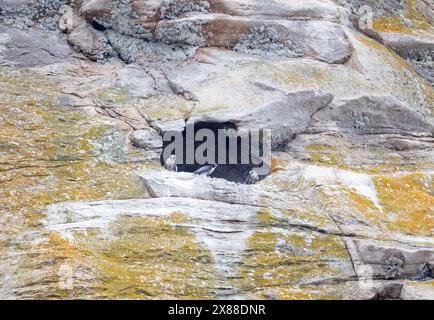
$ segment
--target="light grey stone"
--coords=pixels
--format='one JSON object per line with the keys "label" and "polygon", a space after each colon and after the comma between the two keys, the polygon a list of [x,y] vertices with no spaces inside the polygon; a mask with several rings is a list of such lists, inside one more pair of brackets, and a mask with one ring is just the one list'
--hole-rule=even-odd
{"label": "light grey stone", "polygon": [[136,147],[147,150],[160,149],[163,147],[163,142],[161,137],[155,130],[151,129],[145,129],[141,130],[137,130],[133,132],[130,136],[130,139],[133,145]]}
{"label": "light grey stone", "polygon": [[329,106],[316,113],[313,118],[317,122],[312,126],[321,129],[319,130],[331,129],[350,134],[397,134],[413,136],[424,136],[431,137],[434,131],[432,124],[429,118],[417,111],[409,108],[390,96],[363,96],[347,100],[335,101]]}
{"label": "light grey stone", "polygon": [[237,111],[229,111],[211,112],[203,116],[194,116],[189,120],[189,124],[204,122],[227,123],[234,123],[239,130],[251,130],[270,129],[272,132],[272,146],[278,146],[284,144],[292,140],[293,136],[306,131],[311,119],[312,115],[319,110],[329,105],[333,99],[333,95],[319,90],[308,90],[284,93],[274,101],[260,107]]}
{"label": "light grey stone", "polygon": [[148,98],[156,94],[154,80],[144,71],[138,67],[128,66],[118,72],[118,77],[116,83],[116,85],[122,88],[128,92],[132,97],[137,98]]}
{"label": "light grey stone", "polygon": [[59,37],[59,35],[53,32],[35,30],[29,31],[25,31],[17,29],[0,27],[0,62],[17,66],[26,67],[30,67],[43,66],[67,61],[71,53],[70,47]]}

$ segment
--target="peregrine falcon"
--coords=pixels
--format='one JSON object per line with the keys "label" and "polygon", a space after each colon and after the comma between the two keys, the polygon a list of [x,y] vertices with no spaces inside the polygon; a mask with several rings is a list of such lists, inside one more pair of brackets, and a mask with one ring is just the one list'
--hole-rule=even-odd
{"label": "peregrine falcon", "polygon": [[247,177],[246,176],[245,184],[247,184],[249,185],[257,183],[260,180],[258,175],[256,171],[252,169],[249,173]]}
{"label": "peregrine falcon", "polygon": [[171,155],[165,162],[164,167],[166,170],[174,172],[178,172],[178,168],[176,162],[176,157],[175,155]]}
{"label": "peregrine falcon", "polygon": [[210,177],[212,176],[212,175],[215,171],[218,165],[216,164],[214,165],[206,165],[202,167],[193,173],[203,176]]}

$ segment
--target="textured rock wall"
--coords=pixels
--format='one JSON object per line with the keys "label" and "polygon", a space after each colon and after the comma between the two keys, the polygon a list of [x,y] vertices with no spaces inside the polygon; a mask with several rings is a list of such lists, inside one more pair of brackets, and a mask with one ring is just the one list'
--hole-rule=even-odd
{"label": "textured rock wall", "polygon": [[[434,277],[433,116],[433,1],[267,0],[135,0],[21,1],[0,0],[0,245],[0,298],[161,298],[346,299],[433,299]],[[195,175],[188,172],[170,172],[161,167],[162,135],[169,130],[181,132],[192,123],[211,128],[228,127],[240,130],[271,129],[272,155],[268,174],[252,185]],[[227,178],[230,169],[240,175],[248,173],[237,167],[217,167],[215,176]],[[72,273],[73,287],[59,287],[59,276]],[[359,9],[367,4],[372,11],[372,28],[363,28],[367,13]]]}

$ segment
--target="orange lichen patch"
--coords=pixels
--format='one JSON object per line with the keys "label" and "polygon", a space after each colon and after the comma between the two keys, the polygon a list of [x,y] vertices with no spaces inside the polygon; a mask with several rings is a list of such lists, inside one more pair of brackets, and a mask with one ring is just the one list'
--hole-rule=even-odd
{"label": "orange lichen patch", "polygon": [[271,224],[274,220],[273,214],[268,210],[264,208],[258,212],[256,216],[256,220],[261,223],[267,224]]}
{"label": "orange lichen patch", "polygon": [[114,129],[114,125],[97,117],[86,117],[79,112],[68,109],[61,109],[54,107],[56,84],[48,84],[36,74],[26,70],[17,71],[12,77],[5,68],[0,75],[2,100],[1,116],[7,119],[7,123],[0,126],[0,143],[2,150],[0,154],[0,181],[3,191],[0,195],[0,206],[9,210],[13,210],[46,205],[55,202],[77,200],[96,200],[106,198],[116,198],[135,197],[144,195],[141,185],[132,173],[137,165],[121,164],[101,159],[101,148],[102,144],[115,158],[120,152],[116,138],[119,133]]}
{"label": "orange lichen patch", "polygon": [[179,96],[161,96],[157,98],[152,97],[141,102],[140,107],[142,114],[150,119],[155,120],[170,120],[187,119],[192,109],[191,103],[184,99]]}
{"label": "orange lichen patch", "polygon": [[255,299],[262,300],[268,299],[289,300],[335,300],[340,299],[341,294],[335,289],[341,285],[327,286],[316,286],[308,285],[292,286],[287,285],[281,286],[273,287],[262,289],[256,294]]}
{"label": "orange lichen patch", "polygon": [[[308,190],[311,190],[310,182],[307,181],[301,176],[293,181],[288,181],[288,176],[285,174],[276,173],[260,183],[265,187],[269,188],[280,195],[282,200],[286,199],[288,201],[294,201],[293,194],[302,194]],[[315,210],[317,204],[311,203],[305,203],[303,207],[298,208],[295,210],[282,210],[281,212],[282,216],[308,224],[314,225],[320,228],[326,228],[334,224],[327,215],[324,214]],[[261,202],[261,206],[265,207],[273,205],[265,197]],[[261,210],[259,214],[260,216],[262,211]]]}
{"label": "orange lichen patch", "polygon": [[284,170],[285,166],[285,162],[281,159],[277,158],[272,158],[271,161],[271,172],[274,173],[279,171]]}
{"label": "orange lichen patch", "polygon": [[[76,286],[80,281],[79,273],[87,268],[84,254],[75,246],[56,232],[49,232],[41,243],[30,249],[31,251],[21,259],[20,264],[23,269],[19,275],[18,279],[22,286],[31,288],[31,297],[38,299],[65,299],[83,296],[84,291],[90,291],[90,288],[78,287]],[[25,272],[30,268],[33,272]]]}
{"label": "orange lichen patch", "polygon": [[405,282],[405,286],[416,287],[430,287],[434,289],[434,280],[430,280],[428,281],[422,281],[424,282],[416,281],[409,281]]}
{"label": "orange lichen patch", "polygon": [[146,299],[158,297],[168,297],[204,299],[213,297],[214,283],[216,274],[213,269],[213,259],[210,253],[202,248],[187,228],[178,226],[187,220],[188,215],[180,212],[173,212],[170,217],[148,218],[122,217],[111,224],[109,231],[112,236],[104,237],[101,233],[89,234],[80,232],[75,235],[74,241],[79,248],[87,253],[87,260],[95,269],[96,283],[98,283],[97,297],[110,298]]}
{"label": "orange lichen patch", "polygon": [[352,190],[346,188],[342,188],[343,195],[347,195],[349,202],[348,204],[350,208],[353,208],[357,213],[362,215],[366,219],[370,222],[371,225],[376,226],[380,226],[382,223],[382,214],[381,212],[370,199],[367,198]]}
{"label": "orange lichen patch", "polygon": [[249,69],[248,78],[253,79],[257,78],[257,75],[260,74],[262,78],[270,79],[271,83],[274,83],[287,89],[292,90],[306,88],[314,88],[315,85],[310,78],[312,72],[313,73],[317,74],[321,71],[313,70],[309,69],[299,68],[299,66],[285,66],[282,69],[282,65],[273,64],[258,60],[249,65]]}
{"label": "orange lichen patch", "polygon": [[182,212],[177,211],[172,213],[171,214],[169,217],[169,221],[172,223],[176,224],[180,224],[188,222],[190,220],[187,214],[186,214]]}
{"label": "orange lichen patch", "polygon": [[[318,278],[318,274],[325,278],[338,276],[341,272],[339,268],[327,263],[333,260],[345,262],[350,260],[344,245],[340,238],[332,235],[324,235],[295,231],[278,230],[265,227],[262,232],[257,232],[248,239],[246,253],[240,271],[239,286],[241,290],[263,290],[269,288],[275,288],[272,293],[282,299],[287,299],[299,297],[307,299],[314,296],[306,295],[301,291],[291,290],[305,281]],[[318,296],[323,294],[318,291]]]}
{"label": "orange lichen patch", "polygon": [[56,232],[51,232],[48,234],[48,238],[46,242],[42,243],[38,249],[41,252],[43,252],[45,257],[51,259],[81,259],[82,256],[78,249],[67,240],[62,237]]}
{"label": "orange lichen patch", "polygon": [[[142,163],[128,164],[116,161],[120,157],[129,155],[124,151],[114,124],[98,116],[87,116],[72,109],[56,107],[55,103],[58,90],[55,83],[29,70],[4,68],[0,68],[0,94],[2,98],[0,105],[0,207],[4,221],[15,221],[13,228],[3,228],[2,232],[7,233],[6,239],[13,239],[14,235],[26,234],[29,228],[35,228],[35,232],[42,232],[39,243],[24,241],[20,242],[19,247],[24,253],[17,263],[18,272],[16,288],[20,288],[21,296],[28,298],[76,298],[85,297],[94,289],[93,268],[87,257],[90,252],[55,233],[44,233],[41,229],[41,220],[46,214],[45,205],[65,201],[85,201],[142,197],[147,195],[139,179],[134,176],[134,172],[147,164]],[[59,275],[62,267],[72,271],[74,280],[74,289],[68,290],[59,287]],[[6,242],[11,247],[17,246]]]}
{"label": "orange lichen patch", "polygon": [[334,300],[339,298],[323,289],[315,288],[308,288],[304,287],[298,288],[284,287],[279,290],[280,294],[279,299],[286,300]]}
{"label": "orange lichen patch", "polygon": [[[393,95],[397,94],[410,105],[414,105],[415,107],[430,106],[434,100],[434,90],[427,80],[421,77],[408,62],[391,49],[384,46],[378,42],[368,37],[361,35],[357,35],[356,39],[367,48],[373,50],[372,55],[377,55],[376,60],[383,62],[382,63],[381,67],[389,72],[393,71],[395,75],[397,84],[389,88],[383,88],[388,92]],[[432,114],[432,108],[426,107],[424,111],[426,113]]]}
{"label": "orange lichen patch", "polygon": [[420,173],[412,173],[412,174],[397,176],[382,176],[374,177],[374,181],[381,204],[384,208],[388,215],[393,217],[393,219],[389,219],[388,226],[390,230],[405,233],[427,236],[431,236],[434,229],[434,201],[432,176]]}

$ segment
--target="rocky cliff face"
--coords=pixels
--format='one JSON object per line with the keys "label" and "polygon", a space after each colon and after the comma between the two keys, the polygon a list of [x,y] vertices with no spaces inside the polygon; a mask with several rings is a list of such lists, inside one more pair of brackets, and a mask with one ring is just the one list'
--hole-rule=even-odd
{"label": "rocky cliff face", "polygon": [[[0,246],[0,298],[212,298],[297,299],[434,299],[434,268],[433,110],[434,6],[431,0],[376,1],[348,0],[100,0],[18,1],[0,0]],[[217,168],[214,179],[185,172],[169,172],[161,166],[162,135],[169,130],[182,132],[190,123],[211,129],[229,127],[237,130],[272,129],[272,155],[270,172],[254,185],[243,185],[246,167]]]}

